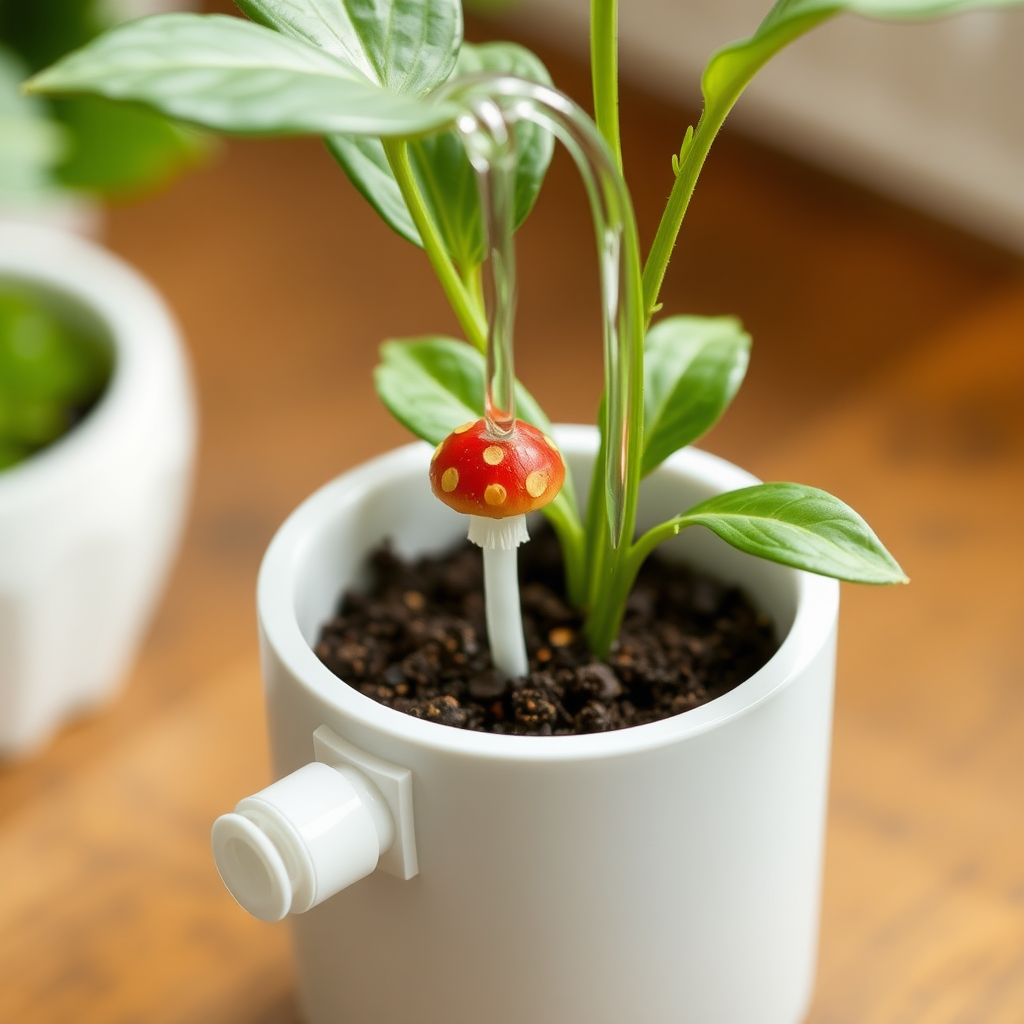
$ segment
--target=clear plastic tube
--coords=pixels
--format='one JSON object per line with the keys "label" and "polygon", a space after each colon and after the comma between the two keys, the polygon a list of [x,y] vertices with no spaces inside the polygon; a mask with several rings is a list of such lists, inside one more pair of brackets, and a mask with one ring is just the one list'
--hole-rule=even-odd
{"label": "clear plastic tube", "polygon": [[514,414],[513,326],[515,302],[514,241],[514,123],[525,120],[543,126],[564,144],[578,167],[590,201],[598,248],[602,301],[604,361],[606,388],[604,416],[606,503],[612,546],[619,547],[626,524],[626,498],[630,473],[638,473],[639,438],[631,437],[630,422],[643,422],[635,404],[642,401],[642,364],[643,328],[641,288],[629,269],[639,266],[637,233],[628,191],[597,128],[582,109],[558,90],[514,77],[487,73],[461,78],[441,94],[444,100],[461,104],[466,112],[455,121],[478,177],[486,236],[485,298],[488,304],[487,389],[485,404],[489,426],[497,433],[510,429]]}

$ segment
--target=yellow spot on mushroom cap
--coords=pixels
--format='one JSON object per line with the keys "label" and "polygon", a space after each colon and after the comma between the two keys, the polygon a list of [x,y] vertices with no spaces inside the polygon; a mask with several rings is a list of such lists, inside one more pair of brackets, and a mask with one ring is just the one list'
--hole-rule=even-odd
{"label": "yellow spot on mushroom cap", "polygon": [[552,438],[545,434],[543,434],[543,439],[550,449],[556,452],[560,451]]}
{"label": "yellow spot on mushroom cap", "polygon": [[482,457],[485,463],[491,466],[499,465],[503,461],[505,453],[503,449],[496,445],[491,445],[484,449]]}
{"label": "yellow spot on mushroom cap", "polygon": [[495,506],[503,504],[507,497],[507,490],[503,485],[496,483],[492,483],[487,486],[484,492],[484,500],[489,505]]}
{"label": "yellow spot on mushroom cap", "polygon": [[431,462],[433,461],[438,457],[445,445],[445,441],[441,441],[436,447],[432,456]]}
{"label": "yellow spot on mushroom cap", "polygon": [[441,486],[443,491],[449,493],[457,487],[459,482],[459,473],[457,469],[453,468],[449,468],[443,472],[441,480]]}
{"label": "yellow spot on mushroom cap", "polygon": [[549,481],[549,474],[545,471],[533,471],[526,476],[525,485],[526,489],[532,498],[538,498],[546,491]]}
{"label": "yellow spot on mushroom cap", "polygon": [[461,434],[467,431],[474,426],[475,421],[469,421],[455,428],[453,431],[454,434]]}

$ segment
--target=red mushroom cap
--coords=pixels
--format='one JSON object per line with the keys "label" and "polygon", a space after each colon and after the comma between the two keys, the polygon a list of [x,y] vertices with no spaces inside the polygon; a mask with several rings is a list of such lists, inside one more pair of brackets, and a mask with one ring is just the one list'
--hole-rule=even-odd
{"label": "red mushroom cap", "polygon": [[433,492],[441,501],[461,513],[499,519],[524,514],[543,507],[557,495],[564,481],[565,467],[555,443],[536,427],[516,419],[511,437],[501,439],[489,434],[484,419],[457,427],[436,449],[430,465],[430,479]]}

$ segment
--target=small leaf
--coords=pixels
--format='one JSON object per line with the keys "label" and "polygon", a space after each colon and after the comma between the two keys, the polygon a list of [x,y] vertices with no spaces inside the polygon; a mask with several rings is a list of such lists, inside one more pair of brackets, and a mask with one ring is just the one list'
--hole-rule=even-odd
{"label": "small leaf", "polygon": [[[471,267],[480,263],[484,256],[476,178],[457,133],[451,131],[417,140],[410,146],[410,157],[427,209],[438,226],[450,257],[461,267]],[[355,185],[394,230],[418,246],[421,241],[385,159],[382,145],[376,139],[335,136],[327,140],[329,148]],[[515,214],[517,227],[526,219],[536,199],[553,152],[554,141],[549,132],[525,121],[515,127],[516,151]],[[481,71],[502,72],[550,85],[550,78],[542,63],[531,52],[515,44],[498,42],[481,45],[463,44],[452,80]]]}
{"label": "small leaf", "polygon": [[358,68],[367,79],[395,94],[423,96],[447,80],[453,69],[462,39],[463,26],[461,6],[458,0],[377,0],[371,4],[364,0],[236,0],[237,6],[254,21],[294,38],[303,40]]}
{"label": "small leaf", "polygon": [[843,11],[881,19],[922,18],[979,8],[1012,5],[1020,0],[780,0],[771,9],[753,36],[726,46],[712,55],[702,76],[702,89],[705,99],[705,107],[713,123],[720,123],[757,71],[773,56],[791,42],[821,22]]}
{"label": "small leaf", "polygon": [[478,401],[483,392],[483,357],[463,343],[448,338],[428,337],[406,341],[386,341],[380,346],[381,362],[374,371],[375,384],[380,397],[393,416],[415,435],[434,445],[438,444],[459,424],[476,420],[482,413],[482,407],[478,410]]}
{"label": "small leaf", "polygon": [[751,486],[710,498],[653,531],[660,533],[659,539],[686,526],[703,525],[739,550],[787,565],[843,580],[874,584],[907,583],[907,577],[864,520],[843,502],[822,490],[794,483],[769,483]]}
{"label": "small leaf", "polygon": [[[411,147],[414,169],[428,205],[439,225],[449,253],[459,266],[468,267],[479,264],[485,258],[476,178],[461,141],[453,131],[416,140]],[[516,156],[514,216],[517,229],[523,222],[534,205],[553,153],[554,139],[549,131],[529,122],[519,122],[514,129]],[[477,46],[465,45],[460,53],[452,81],[481,72],[508,74],[547,85],[552,82],[542,62],[528,50],[514,43],[496,42]]]}
{"label": "small leaf", "polygon": [[220,131],[241,133],[322,134],[341,132],[386,136],[411,134],[438,126],[449,120],[453,112],[444,105],[391,93],[370,81],[356,66],[299,40],[232,16],[169,14],[140,19],[114,29],[30,79],[27,89],[35,93],[92,95],[147,104],[169,116]]}
{"label": "small leaf", "polygon": [[[466,343],[445,337],[432,336],[404,341],[386,341],[380,346],[381,360],[373,373],[378,394],[393,416],[415,435],[434,445],[440,443],[456,426],[482,418],[485,372],[485,357]],[[561,526],[578,523],[573,483],[567,467],[566,479],[558,496],[544,511]],[[552,433],[551,423],[536,401],[521,383],[517,382],[515,394],[517,416],[548,434]]]}
{"label": "small leaf", "polygon": [[[397,420],[413,433],[432,444],[438,444],[458,425],[482,418],[485,372],[485,360],[483,355],[465,343],[447,337],[430,336],[404,341],[387,340],[380,347],[382,361],[375,370],[375,383],[381,399]],[[517,415],[547,433],[551,432],[551,424],[536,402],[521,384],[516,384]]]}
{"label": "small leaf", "polygon": [[746,372],[751,341],[739,322],[731,317],[708,318],[692,316],[677,316],[663,320],[650,330],[645,340],[645,414],[644,445],[641,474],[646,475],[672,453],[695,441],[716,423],[736,393]]}

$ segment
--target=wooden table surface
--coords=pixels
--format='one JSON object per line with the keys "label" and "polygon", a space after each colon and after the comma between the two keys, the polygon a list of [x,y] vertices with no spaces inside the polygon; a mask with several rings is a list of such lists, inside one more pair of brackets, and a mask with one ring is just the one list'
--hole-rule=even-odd
{"label": "wooden table surface", "polygon": [[[832,490],[863,512],[913,577],[912,587],[887,590],[844,588],[821,953],[812,1024],[1021,1024],[1024,1020],[1024,552],[1024,262],[738,138],[725,135],[706,169],[664,294],[667,312],[739,313],[756,338],[748,384],[706,446],[769,479],[796,479]],[[177,311],[190,344],[203,423],[193,514],[174,577],[123,694],[104,712],[70,727],[35,757],[0,769],[0,1019],[7,1024],[283,1024],[297,1021],[286,925],[265,925],[243,914],[219,884],[208,848],[212,818],[268,782],[252,596],[259,558],[275,527],[298,501],[331,476],[406,439],[376,401],[369,378],[379,339],[456,329],[422,256],[379,224],[316,141],[231,143],[216,160],[157,197],[112,211],[107,241],[154,280]],[[559,156],[537,211],[521,235],[520,372],[556,420],[590,421],[600,385],[596,276],[585,203],[569,162]],[[649,238],[688,114],[638,93],[626,93],[626,161],[644,237]],[[558,82],[585,98],[586,80],[573,62],[545,52]]]}

